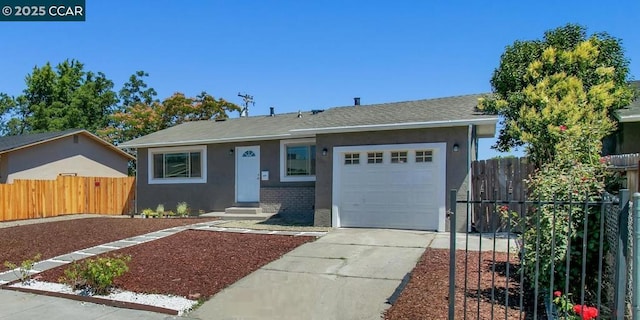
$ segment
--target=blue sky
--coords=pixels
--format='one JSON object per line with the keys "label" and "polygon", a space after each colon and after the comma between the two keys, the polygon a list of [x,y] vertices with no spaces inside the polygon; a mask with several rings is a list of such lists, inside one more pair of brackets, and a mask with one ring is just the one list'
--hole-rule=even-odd
{"label": "blue sky", "polygon": [[[634,0],[606,2],[598,1],[376,1],[203,1],[108,1],[86,0],[87,22],[0,22],[0,34],[2,38],[0,66],[0,91],[17,96],[24,87],[24,78],[34,67],[50,62],[56,64],[70,57],[85,63],[86,70],[103,72],[114,81],[116,91],[136,69],[149,72],[148,84],[157,90],[161,100],[178,91],[192,96],[204,90],[213,95],[240,104],[238,92],[249,93],[255,97],[255,106],[249,109],[251,115],[266,114],[272,106],[280,113],[353,104],[353,97],[361,97],[363,104],[411,100],[487,92],[491,90],[489,80],[505,47],[514,41],[541,38],[544,31],[569,23],[578,23],[588,27],[589,32],[605,31],[621,39],[631,62],[631,77],[640,79],[640,36],[637,23],[640,1]],[[489,148],[493,141],[486,139],[480,143],[480,158],[488,158],[497,154]]]}

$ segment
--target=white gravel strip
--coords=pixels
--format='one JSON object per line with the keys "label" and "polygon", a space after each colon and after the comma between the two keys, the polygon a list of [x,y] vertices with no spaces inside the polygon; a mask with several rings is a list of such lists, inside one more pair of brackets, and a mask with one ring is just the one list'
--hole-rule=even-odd
{"label": "white gravel strip", "polygon": [[[126,302],[141,304],[175,310],[181,315],[192,308],[197,304],[197,301],[190,300],[183,297],[154,294],[145,294],[126,291],[118,291],[105,296],[100,296],[94,295],[93,298]],[[10,286],[12,287],[23,288],[61,293],[73,295],[79,295],[80,291],[76,290],[72,290],[72,288],[63,284],[39,281],[32,281],[26,285],[19,283]]]}

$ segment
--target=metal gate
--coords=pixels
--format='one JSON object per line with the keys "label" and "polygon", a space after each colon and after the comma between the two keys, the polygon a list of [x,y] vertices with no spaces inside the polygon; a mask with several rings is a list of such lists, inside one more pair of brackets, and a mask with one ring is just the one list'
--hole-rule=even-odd
{"label": "metal gate", "polygon": [[[640,233],[633,237],[632,226],[640,217],[640,193],[635,193],[630,203],[628,190],[621,190],[617,197],[606,194],[583,201],[548,199],[513,199],[509,189],[506,198],[500,199],[481,196],[477,199],[457,200],[456,189],[450,192],[450,241],[449,319],[571,319],[571,315],[583,319],[597,319],[625,319],[625,312],[628,316],[639,314],[632,319],[640,319],[640,303],[633,304],[631,293],[631,271],[632,256],[640,258],[640,254],[633,255],[631,251],[640,248]],[[470,217],[474,207],[491,208],[489,214],[494,215],[494,220],[500,221],[501,228],[492,227],[490,232],[456,233],[456,215],[461,214]],[[475,221],[468,221],[467,230],[487,230],[481,225],[474,225]],[[457,203],[466,205],[466,212],[456,212]],[[640,270],[634,270],[639,275],[634,279],[640,279]],[[456,243],[464,245],[456,248]]]}

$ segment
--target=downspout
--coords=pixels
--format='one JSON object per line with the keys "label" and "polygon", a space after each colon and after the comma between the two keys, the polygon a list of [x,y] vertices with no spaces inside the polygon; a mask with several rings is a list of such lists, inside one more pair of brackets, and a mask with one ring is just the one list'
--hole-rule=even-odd
{"label": "downspout", "polygon": [[[473,125],[469,123],[468,130],[468,146],[467,150],[468,150],[467,154],[468,180],[468,186],[467,191],[470,196],[471,190],[473,190],[472,185],[472,166],[471,168],[472,159],[471,155],[472,149]],[[472,210],[467,209],[467,233],[471,232],[471,224]],[[477,143],[475,147],[477,151]],[[469,200],[467,196],[467,201]],[[469,204],[466,205],[469,206]]]}

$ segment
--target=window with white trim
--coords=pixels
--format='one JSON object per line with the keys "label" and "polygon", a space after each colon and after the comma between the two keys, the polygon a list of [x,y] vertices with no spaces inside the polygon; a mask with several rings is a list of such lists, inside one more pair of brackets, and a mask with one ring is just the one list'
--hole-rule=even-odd
{"label": "window with white trim", "polygon": [[378,164],[383,162],[383,152],[368,152],[367,155],[367,163],[370,164]]}
{"label": "window with white trim", "polygon": [[433,160],[433,151],[431,150],[418,150],[414,152],[416,153],[415,162],[417,163],[432,162]]}
{"label": "window with white trim", "polygon": [[149,184],[160,183],[206,183],[206,146],[192,146],[188,147],[155,148],[149,149]]}
{"label": "window with white trim", "polygon": [[408,152],[406,151],[399,151],[395,152],[391,152],[391,163],[407,163]]}
{"label": "window with white trim", "polygon": [[281,181],[315,181],[316,167],[316,147],[314,139],[301,139],[297,140],[281,140]]}
{"label": "window with white trim", "polygon": [[360,156],[360,154],[358,153],[345,153],[344,156],[344,164],[346,165],[359,164]]}

